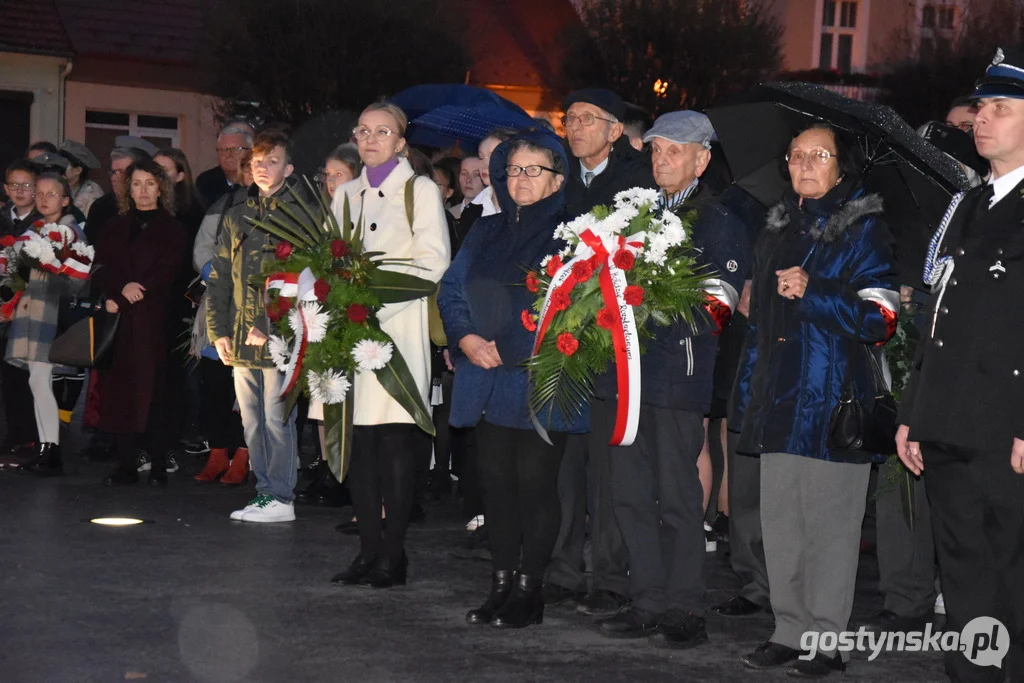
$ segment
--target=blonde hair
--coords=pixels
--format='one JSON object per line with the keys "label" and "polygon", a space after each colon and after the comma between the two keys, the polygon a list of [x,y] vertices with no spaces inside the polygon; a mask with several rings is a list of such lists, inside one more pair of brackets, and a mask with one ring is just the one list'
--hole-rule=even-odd
{"label": "blonde hair", "polygon": [[398,125],[397,133],[404,138],[408,125],[408,118],[402,109],[396,105],[389,102],[376,102],[366,107],[360,116],[372,112],[384,112],[392,116],[396,121]]}

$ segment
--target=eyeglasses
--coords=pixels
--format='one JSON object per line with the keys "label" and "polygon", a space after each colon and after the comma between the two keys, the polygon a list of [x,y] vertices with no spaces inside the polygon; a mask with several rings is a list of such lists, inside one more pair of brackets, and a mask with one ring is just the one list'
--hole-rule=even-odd
{"label": "eyeglasses", "polygon": [[366,127],[358,127],[353,129],[352,134],[358,140],[365,141],[369,139],[371,135],[379,141],[384,141],[396,132],[387,127],[381,126],[372,131]]}
{"label": "eyeglasses", "polygon": [[31,191],[34,187],[34,183],[4,183],[9,192],[24,191]]}
{"label": "eyeglasses", "polygon": [[251,147],[238,146],[240,147],[234,147],[216,148],[217,154],[241,153],[245,152],[251,149]]}
{"label": "eyeglasses", "polygon": [[36,193],[37,198],[42,197],[52,200],[57,199],[63,198],[67,195],[53,191],[43,193]]}
{"label": "eyeglasses", "polygon": [[561,117],[560,121],[565,128],[571,127],[577,122],[584,127],[588,127],[594,124],[595,120],[600,120],[615,124],[615,120],[597,116],[588,112],[578,115],[566,115]]}
{"label": "eyeglasses", "polygon": [[509,177],[517,177],[525,172],[525,175],[530,178],[535,178],[540,176],[543,171],[548,171],[553,174],[557,174],[557,171],[548,167],[537,165],[530,165],[525,167],[516,165],[510,165],[506,167],[506,172]]}
{"label": "eyeglasses", "polygon": [[124,174],[125,173],[125,169],[110,169],[109,172],[110,177],[116,177]]}
{"label": "eyeglasses", "polygon": [[809,158],[821,165],[825,165],[833,158],[838,158],[838,155],[832,153],[827,150],[818,148],[807,152],[799,150],[788,152],[785,157],[786,161],[791,165],[801,165]]}
{"label": "eyeglasses", "polygon": [[950,125],[964,132],[969,133],[973,133],[974,126],[972,121],[964,121],[955,124],[947,121],[947,125]]}

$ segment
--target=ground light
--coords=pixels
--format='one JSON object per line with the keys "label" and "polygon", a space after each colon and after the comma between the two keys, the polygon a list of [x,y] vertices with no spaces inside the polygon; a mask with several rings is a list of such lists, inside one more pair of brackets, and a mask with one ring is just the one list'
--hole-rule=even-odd
{"label": "ground light", "polygon": [[143,524],[145,520],[136,518],[120,517],[99,517],[88,520],[91,523],[106,526],[115,526],[113,527],[130,526]]}

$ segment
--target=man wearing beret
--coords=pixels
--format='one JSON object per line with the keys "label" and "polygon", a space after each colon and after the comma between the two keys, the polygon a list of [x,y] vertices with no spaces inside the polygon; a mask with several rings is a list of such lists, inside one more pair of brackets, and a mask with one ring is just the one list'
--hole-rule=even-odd
{"label": "man wearing beret", "polygon": [[[703,491],[696,464],[705,440],[704,417],[710,408],[719,333],[728,323],[750,269],[750,248],[747,227],[730,209],[710,197],[710,191],[698,180],[710,163],[713,128],[706,115],[692,111],[676,111],[660,116],[642,140],[651,145],[654,177],[661,191],[660,209],[683,218],[694,215],[690,236],[698,263],[711,274],[703,283],[707,298],[705,314],[695,328],[682,321],[657,329],[641,361],[643,382],[638,433],[632,446],[608,447],[608,426],[615,423],[616,401],[608,375],[599,379],[595,398],[591,403],[592,429],[601,437],[610,463],[612,500],[615,517],[628,550],[631,605],[599,625],[604,636],[623,638],[649,637],[655,645],[684,649],[706,642],[704,598],[704,520]],[[591,441],[592,456],[599,445]]]}
{"label": "man wearing beret", "polygon": [[[974,126],[976,149],[992,166],[988,182],[956,197],[930,246],[923,279],[932,286],[933,302],[922,337],[914,370],[902,397],[897,445],[899,457],[912,472],[924,475],[947,617],[946,631],[959,631],[976,619],[983,618],[981,633],[968,639],[966,650],[946,652],[946,670],[953,681],[1024,681],[1024,344],[1024,221],[1024,51],[1001,48],[971,96],[978,106]],[[986,665],[998,660],[1002,668]]]}

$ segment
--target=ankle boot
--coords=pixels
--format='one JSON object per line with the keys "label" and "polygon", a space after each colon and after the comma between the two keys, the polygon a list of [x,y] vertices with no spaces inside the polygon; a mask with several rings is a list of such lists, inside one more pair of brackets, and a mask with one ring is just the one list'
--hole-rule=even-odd
{"label": "ankle boot", "polygon": [[407,578],[408,559],[404,552],[397,562],[388,558],[379,558],[367,574],[359,581],[360,585],[364,585],[374,588],[389,588],[395,586],[405,586]]}
{"label": "ankle boot", "polygon": [[235,452],[235,454],[226,473],[220,478],[220,483],[224,485],[237,486],[243,484],[246,480],[249,469],[249,453],[247,448],[238,448]]}
{"label": "ankle boot", "polygon": [[514,587],[505,602],[492,618],[491,625],[500,628],[522,628],[532,624],[541,624],[543,620],[544,604],[542,591],[543,581],[541,577],[518,573]]}
{"label": "ankle boot", "polygon": [[227,449],[219,448],[211,449],[206,463],[202,471],[193,478],[197,481],[204,482],[208,482],[216,480],[220,475],[229,469],[229,459]]}
{"label": "ankle boot", "polygon": [[61,453],[59,444],[49,443],[42,443],[39,448],[38,456],[34,462],[29,468],[31,472],[41,476],[58,476],[63,474]]}
{"label": "ankle boot", "polygon": [[510,570],[498,570],[492,573],[492,585],[490,593],[485,603],[479,608],[467,612],[466,621],[470,624],[490,624],[494,616],[507,600],[512,590],[514,571]]}

